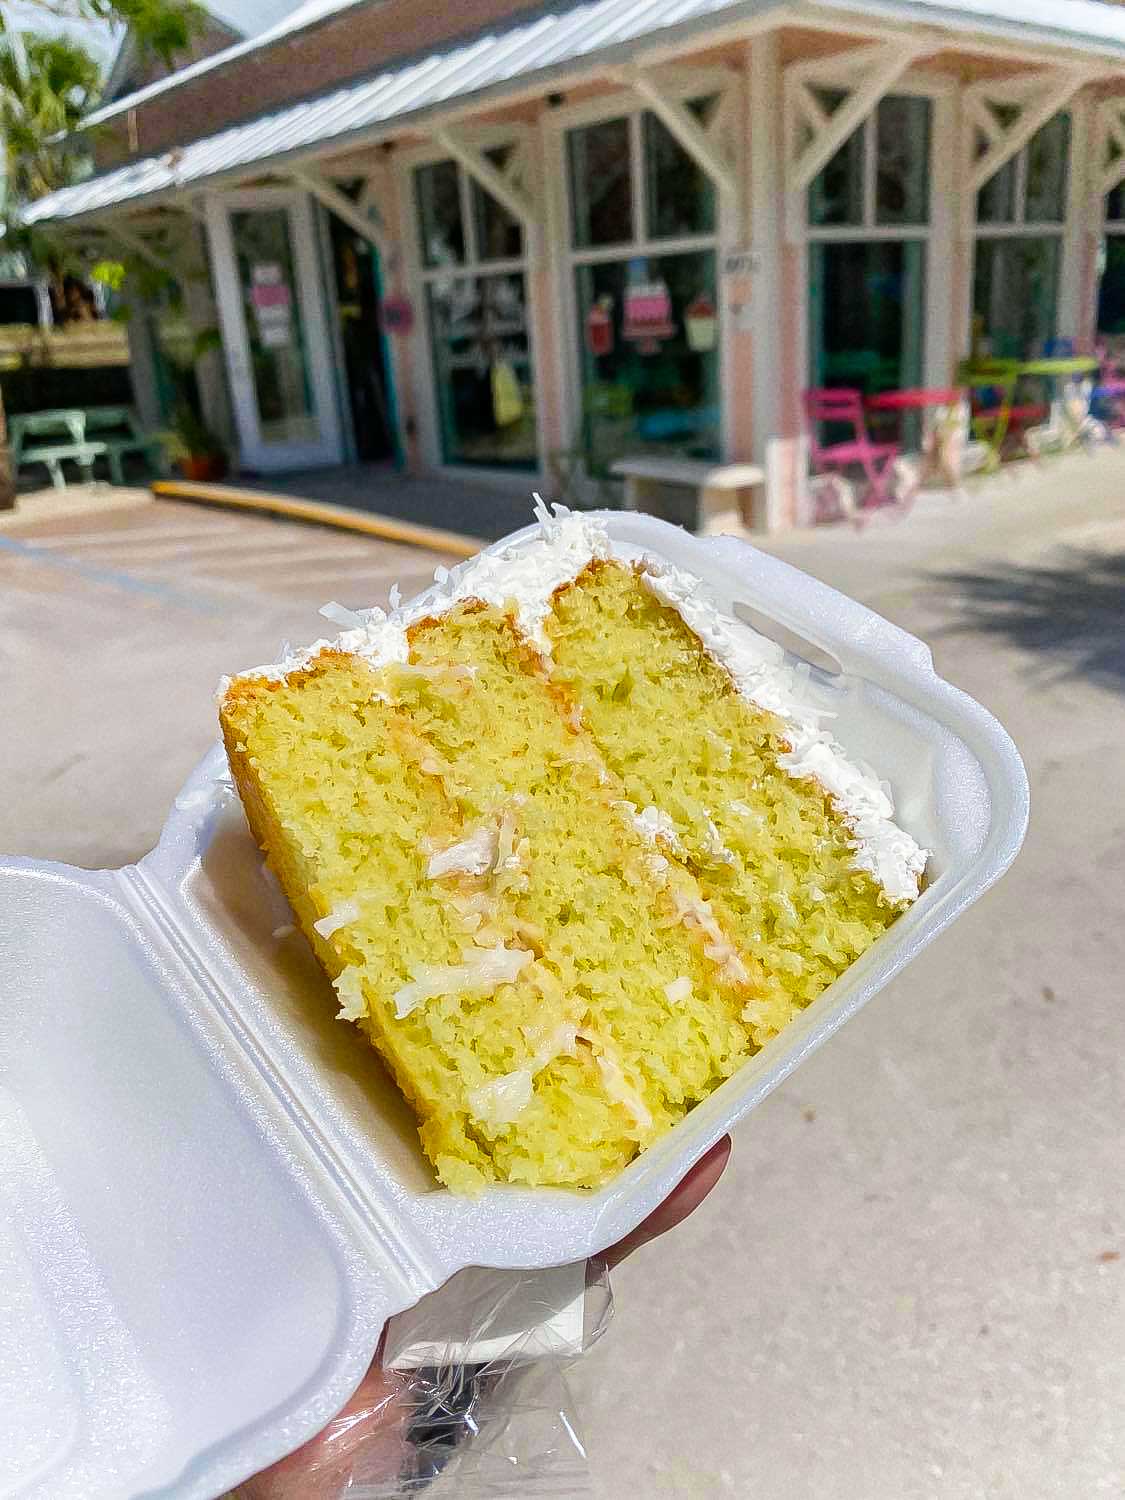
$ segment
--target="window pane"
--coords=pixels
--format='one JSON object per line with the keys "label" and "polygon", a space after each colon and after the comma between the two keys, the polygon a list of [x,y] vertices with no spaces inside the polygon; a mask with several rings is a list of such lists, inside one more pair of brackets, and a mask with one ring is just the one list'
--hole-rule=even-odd
{"label": "window pane", "polygon": [[36,326],[40,323],[39,303],[34,286],[16,285],[0,286],[0,323],[5,325],[22,324]]}
{"label": "window pane", "polygon": [[720,405],[718,375],[718,303],[712,251],[578,267],[576,271],[582,354],[583,426],[579,441],[592,473],[605,474],[614,460],[627,454],[649,452],[685,455],[709,460],[720,454]]}
{"label": "window pane", "polygon": [[891,96],[882,100],[877,109],[876,222],[883,225],[920,224],[929,222],[930,138],[932,105],[930,99],[905,96]]}
{"label": "window pane", "polygon": [[979,320],[981,334],[991,355],[1004,358],[1028,358],[1037,356],[1055,332],[1060,245],[1058,236],[977,240],[973,298],[974,316]]}
{"label": "window pane", "polygon": [[[866,131],[861,125],[848,139],[816,177],[809,189],[808,216],[810,225],[862,225],[864,216],[864,182]],[[829,116],[847,97],[845,91],[814,87],[813,92]]]}
{"label": "window pane", "polygon": [[[676,140],[656,116],[646,112],[643,120],[647,194],[648,230],[650,238],[666,238],[713,232],[715,225],[715,191],[710,178]],[[702,123],[711,99],[690,101],[688,107]]]}
{"label": "window pane", "polygon": [[1016,217],[1017,158],[1012,158],[979,190],[977,202],[977,218],[979,223],[1012,223]]}
{"label": "window pane", "polygon": [[915,241],[810,243],[810,365],[813,386],[854,386],[869,394],[920,385],[923,357],[925,244]]}
{"label": "window pane", "polygon": [[538,464],[531,359],[523,274],[479,278],[441,277],[429,282],[428,295],[436,399],[440,422],[443,462],[532,469]]}
{"label": "window pane", "polygon": [[[469,184],[472,197],[477,257],[482,261],[519,258],[522,253],[522,232],[520,222],[474,180]],[[511,158],[515,148],[509,145],[486,150],[483,154],[499,171],[503,172]]]}
{"label": "window pane", "polygon": [[1061,222],[1065,219],[1070,125],[1069,115],[1063,114],[1053,118],[1032,138],[1027,148],[1027,178],[1025,220],[1030,223]]}
{"label": "window pane", "polygon": [[415,175],[423,262],[428,268],[463,263],[465,256],[464,228],[462,218],[458,167],[453,161],[443,161],[417,169]]}
{"label": "window pane", "polygon": [[626,242],[634,237],[632,201],[629,120],[621,119],[570,131],[568,137],[573,245],[578,248]]}
{"label": "window pane", "polygon": [[1106,237],[1105,261],[1099,291],[1097,327],[1099,334],[1119,337],[1125,334],[1125,237],[1117,234]]}
{"label": "window pane", "polygon": [[[982,223],[1011,223],[1017,219],[1016,191],[1018,176],[1018,156],[1010,159],[984,185],[977,195],[977,220]],[[986,101],[985,106],[1003,130],[1009,130],[1019,118],[1020,110],[1016,104]],[[977,160],[987,151],[989,143],[983,132],[977,131]]]}
{"label": "window pane", "polygon": [[1105,205],[1105,216],[1108,223],[1125,221],[1125,182],[1117,186],[1106,196]]}

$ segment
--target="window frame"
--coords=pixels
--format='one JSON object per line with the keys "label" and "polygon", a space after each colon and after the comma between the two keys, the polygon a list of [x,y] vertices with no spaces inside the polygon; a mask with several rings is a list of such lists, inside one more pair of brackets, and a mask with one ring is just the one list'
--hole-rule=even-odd
{"label": "window frame", "polygon": [[[938,126],[938,100],[948,94],[946,89],[936,90],[920,82],[905,79],[897,82],[879,101],[896,97],[926,98],[931,104],[929,139],[931,166],[929,177],[929,213],[926,220],[887,224],[879,223],[877,216],[878,178],[877,119],[878,103],[852,134],[862,133],[864,137],[864,164],[862,190],[863,218],[860,224],[813,224],[809,216],[809,205],[813,184],[803,192],[802,214],[805,240],[862,241],[891,241],[929,238],[934,226],[936,198],[932,160],[935,154],[935,138]],[[828,81],[818,79],[809,83],[813,87],[834,87]]]}
{"label": "window frame", "polygon": [[1014,193],[1015,215],[1009,220],[988,221],[979,219],[980,195],[997,174],[1005,170],[1009,163],[1004,163],[981,187],[974,196],[971,207],[974,238],[1037,237],[1048,234],[1064,236],[1067,230],[1071,179],[1074,167],[1075,121],[1073,107],[1063,107],[1039,128],[1044,129],[1062,115],[1069,120],[1063,193],[1062,216],[1056,220],[1030,220],[1026,218],[1028,180],[1031,140],[1014,155],[1015,173]]}
{"label": "window frame", "polygon": [[[716,303],[720,310],[718,353],[720,402],[719,447],[723,462],[729,454],[735,396],[727,376],[733,319],[723,305],[723,253],[743,241],[740,206],[715,182],[715,228],[707,233],[652,239],[647,234],[647,185],[644,179],[643,114],[652,112],[645,101],[632,92],[617,92],[550,110],[543,118],[544,141],[548,172],[548,228],[554,275],[555,302],[559,317],[558,364],[564,443],[569,447],[580,422],[583,366],[576,271],[583,265],[713,251],[716,265]],[[608,246],[577,248],[574,244],[567,133],[574,129],[625,118],[629,118],[634,237]],[[740,126],[745,79],[742,72],[722,67],[693,67],[675,79],[674,95],[680,103],[711,94],[720,95],[719,107],[731,111],[733,171],[746,190],[746,133]]]}
{"label": "window frame", "polygon": [[[439,476],[464,481],[467,475],[524,494],[530,483],[545,483],[545,454],[544,407],[539,393],[551,387],[540,331],[543,317],[537,261],[542,236],[526,223],[521,225],[522,255],[492,260],[480,260],[472,202],[472,177],[464,165],[435,143],[394,153],[398,218],[406,261],[406,281],[414,312],[414,324],[408,339],[422,453],[427,469]],[[437,398],[430,309],[429,285],[439,279],[475,280],[519,274],[524,278],[524,303],[528,325],[529,363],[535,398],[536,455],[534,469],[448,462],[443,453],[440,413]],[[443,266],[426,266],[415,176],[417,168],[452,160],[457,169],[465,255],[461,262]],[[535,151],[534,133],[528,126],[505,124],[463,130],[467,142],[482,153],[504,144]]]}
{"label": "window frame", "polygon": [[[950,98],[951,88],[949,81],[936,78],[932,80],[907,77],[896,82],[880,100],[893,97],[921,97],[930,100],[932,108],[929,137],[931,162],[929,214],[927,220],[889,225],[877,221],[877,197],[878,153],[871,143],[877,136],[877,105],[855,131],[864,133],[863,220],[860,224],[813,224],[808,216],[812,185],[802,193],[801,231],[804,241],[863,242],[880,241],[931,240],[940,226],[939,188],[933,167],[940,127],[943,123],[939,110],[940,101]],[[827,79],[816,78],[813,85],[829,88],[835,86]]]}
{"label": "window frame", "polygon": [[[874,220],[875,196],[867,197],[867,177],[874,184],[877,167],[875,151],[865,152],[865,223],[861,225],[812,225],[809,221],[810,188],[790,197],[790,235],[800,254],[800,288],[796,334],[796,365],[798,390],[809,387],[811,376],[811,283],[808,247],[813,243],[922,242],[926,248],[923,318],[922,382],[928,387],[948,386],[954,361],[954,330],[949,311],[954,297],[955,218],[953,205],[956,188],[955,163],[958,79],[948,73],[909,71],[896,81],[883,97],[908,96],[929,98],[932,108],[930,127],[930,194],[928,222],[916,224],[879,225]],[[831,59],[826,59],[806,81],[827,87],[849,87],[850,81],[831,69]],[[877,129],[874,109],[857,129]]]}
{"label": "window frame", "polygon": [[[971,223],[971,252],[968,270],[968,337],[971,338],[976,316],[974,298],[981,241],[1012,239],[1055,239],[1059,245],[1057,257],[1057,280],[1054,303],[1054,324],[1050,337],[1058,337],[1065,300],[1068,249],[1071,232],[1071,219],[1074,184],[1077,127],[1076,106],[1072,103],[1051,116],[1040,129],[1045,128],[1061,115],[1066,115],[1069,120],[1063,193],[1063,216],[1057,220],[1030,220],[1026,218],[1028,169],[1032,141],[1026,142],[1015,155],[1014,214],[1011,219],[993,222],[979,219],[980,196],[987,182],[974,194],[970,205]],[[996,102],[1004,102],[1002,94],[998,92]],[[997,170],[1005,170],[1006,163]]]}

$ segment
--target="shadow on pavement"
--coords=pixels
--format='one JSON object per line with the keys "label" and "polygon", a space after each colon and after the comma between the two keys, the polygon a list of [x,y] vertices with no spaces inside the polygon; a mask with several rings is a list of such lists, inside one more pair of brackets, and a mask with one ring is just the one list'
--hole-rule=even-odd
{"label": "shadow on pavement", "polygon": [[1011,644],[1037,657],[1042,668],[1054,667],[1062,677],[1084,677],[1113,691],[1125,691],[1125,554],[1070,548],[1058,550],[1056,563],[1032,565],[998,564],[987,570],[927,574],[928,585],[942,588],[949,606],[957,608],[957,621],[939,630],[939,634],[969,633],[1006,638]]}

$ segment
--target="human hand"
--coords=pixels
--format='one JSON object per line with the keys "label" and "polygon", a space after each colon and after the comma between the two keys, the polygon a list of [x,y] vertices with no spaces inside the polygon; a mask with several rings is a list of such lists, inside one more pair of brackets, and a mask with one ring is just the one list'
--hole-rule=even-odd
{"label": "human hand", "polygon": [[[348,1489],[357,1448],[363,1447],[363,1468],[366,1482],[389,1481],[402,1471],[409,1458],[408,1428],[417,1411],[411,1397],[412,1373],[383,1370],[381,1362],[382,1340],[373,1362],[353,1396],[327,1427],[289,1456],[242,1484],[236,1493],[237,1500],[334,1500]],[[677,1226],[699,1206],[721,1177],[730,1155],[732,1141],[725,1135],[694,1165],[656,1210],[625,1238],[604,1252],[601,1258],[610,1269],[645,1244]]]}

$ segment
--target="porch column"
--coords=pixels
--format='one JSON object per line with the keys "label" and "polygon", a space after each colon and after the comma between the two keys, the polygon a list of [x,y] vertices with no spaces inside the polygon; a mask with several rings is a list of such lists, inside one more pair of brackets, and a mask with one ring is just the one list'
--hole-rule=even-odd
{"label": "porch column", "polygon": [[1057,324],[1057,331],[1061,336],[1074,338],[1078,349],[1092,349],[1096,330],[1096,264],[1103,220],[1103,205],[1095,194],[1095,184],[1098,177],[1092,99],[1081,94],[1072,102],[1066,220],[1063,238]]}
{"label": "porch column", "polygon": [[797,365],[793,358],[793,334],[797,308],[784,295],[781,226],[784,210],[784,187],[782,179],[782,79],[776,31],[756,37],[749,46],[747,125],[749,133],[748,241],[756,258],[749,282],[750,327],[744,337],[750,342],[750,402],[751,451],[754,462],[765,467],[769,439],[780,436],[793,437],[800,430],[797,415]]}
{"label": "porch column", "polygon": [[952,270],[950,281],[950,303],[951,347],[955,366],[971,353],[972,281],[974,272],[976,195],[968,183],[974,157],[975,125],[965,86],[959,83],[955,92],[954,159],[952,166],[952,194],[947,213],[951,220]]}
{"label": "porch column", "polygon": [[151,310],[146,302],[129,285],[128,277],[122,291],[122,299],[128,311],[126,333],[129,355],[129,372],[135,406],[143,426],[148,431],[157,431],[167,424],[160,404]]}
{"label": "porch column", "polygon": [[540,206],[541,220],[534,228],[525,227],[528,243],[529,307],[533,309],[532,348],[539,447],[539,469],[546,487],[551,484],[551,454],[569,448],[571,440],[564,398],[564,353],[568,331],[565,326],[567,301],[560,295],[561,276],[560,263],[566,230],[557,213],[556,185],[550,181],[551,155],[546,133],[549,110],[544,106],[527,142],[529,187],[533,200]]}
{"label": "porch column", "polygon": [[407,215],[413,209],[411,180],[399,183],[391,155],[385,154],[369,178],[371,197],[378,207],[384,223],[389,252],[383,271],[384,295],[413,302],[414,332],[393,333],[389,338],[391,371],[399,420],[401,449],[407,473],[417,474],[422,466],[419,423],[416,361],[414,357],[414,341],[425,322],[425,307],[413,297],[407,258],[413,241],[413,226]]}
{"label": "porch column", "polygon": [[[186,261],[191,268],[181,280],[185,311],[189,324],[196,335],[219,329],[219,320],[213,290],[209,243],[205,226],[193,220],[186,220],[186,235],[190,249]],[[196,357],[194,365],[203,421],[232,455],[237,444],[221,343]]]}

